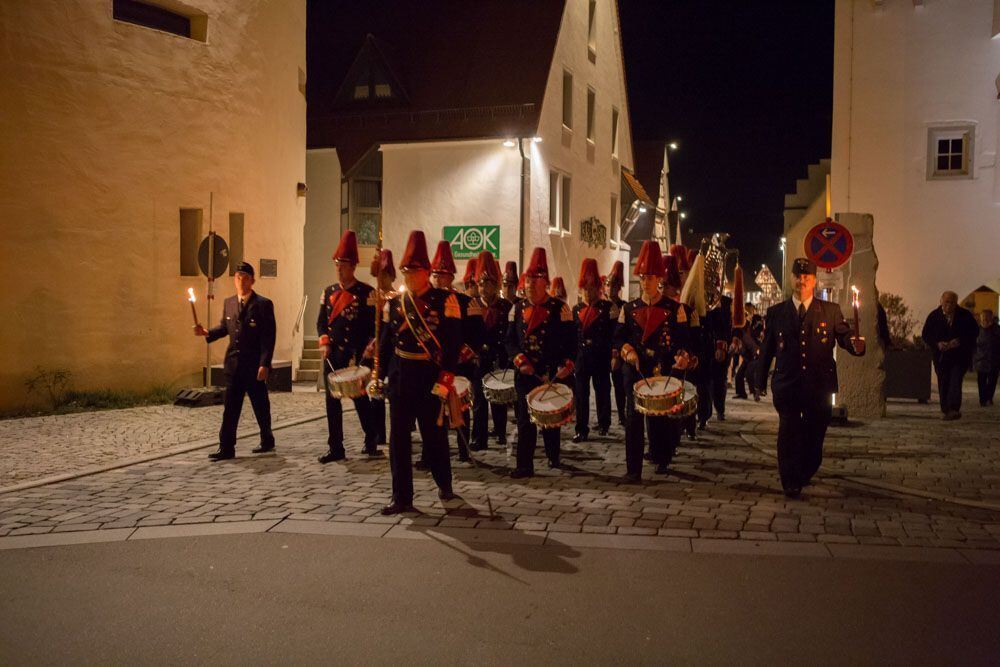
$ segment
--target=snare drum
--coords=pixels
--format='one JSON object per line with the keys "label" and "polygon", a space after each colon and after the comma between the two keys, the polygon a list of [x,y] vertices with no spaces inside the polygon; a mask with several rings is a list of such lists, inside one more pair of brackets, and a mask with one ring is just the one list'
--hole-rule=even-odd
{"label": "snare drum", "polygon": [[636,410],[646,416],[663,416],[671,418],[684,418],[694,413],[697,407],[697,391],[693,384],[684,382],[677,378],[662,376],[653,376],[635,383],[633,389]]}
{"label": "snare drum", "polygon": [[371,369],[365,366],[352,366],[334,370],[327,374],[327,385],[330,395],[336,399],[348,398],[352,399],[366,395],[366,388],[372,373]]}
{"label": "snare drum", "polygon": [[484,395],[490,403],[506,405],[510,405],[516,402],[516,393],[514,381],[514,371],[511,369],[492,371],[483,378],[483,391]]}
{"label": "snare drum", "polygon": [[527,394],[526,401],[531,421],[542,429],[553,429],[558,428],[574,419],[574,396],[572,388],[560,383],[549,383],[540,385]]}
{"label": "snare drum", "polygon": [[461,411],[465,412],[471,409],[471,387],[470,382],[466,377],[460,376],[455,376],[453,382],[455,391],[461,404]]}

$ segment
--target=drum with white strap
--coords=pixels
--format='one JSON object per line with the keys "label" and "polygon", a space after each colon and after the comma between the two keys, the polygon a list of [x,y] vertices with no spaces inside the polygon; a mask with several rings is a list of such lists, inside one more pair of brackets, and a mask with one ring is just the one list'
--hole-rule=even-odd
{"label": "drum with white strap", "polygon": [[678,419],[688,417],[697,410],[697,391],[693,384],[681,380],[677,378],[664,376],[653,376],[634,383],[633,391],[636,410],[646,416],[662,416]]}
{"label": "drum with white strap", "polygon": [[371,369],[365,366],[349,366],[349,367],[333,370],[327,374],[328,391],[333,398],[340,399],[345,398],[352,399],[366,395],[366,388],[372,373]]}
{"label": "drum with white strap", "polygon": [[516,393],[514,381],[514,371],[511,369],[495,370],[483,377],[483,391],[484,395],[490,403],[506,405],[510,405],[516,402]]}
{"label": "drum with white strap", "polygon": [[573,389],[561,383],[546,383],[532,390],[526,397],[526,401],[531,421],[542,429],[551,429],[558,428],[574,419],[575,415]]}

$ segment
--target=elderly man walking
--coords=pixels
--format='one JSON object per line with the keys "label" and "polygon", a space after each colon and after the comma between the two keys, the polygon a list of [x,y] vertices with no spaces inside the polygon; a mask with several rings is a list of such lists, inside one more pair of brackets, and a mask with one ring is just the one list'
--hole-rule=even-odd
{"label": "elderly man walking", "polygon": [[931,312],[926,319],[921,335],[925,343],[932,349],[934,367],[937,378],[941,410],[944,420],[955,420],[961,418],[962,384],[965,375],[969,368],[975,348],[979,327],[973,314],[966,309],[959,306],[957,294],[952,291],[946,291],[941,296],[940,307]]}

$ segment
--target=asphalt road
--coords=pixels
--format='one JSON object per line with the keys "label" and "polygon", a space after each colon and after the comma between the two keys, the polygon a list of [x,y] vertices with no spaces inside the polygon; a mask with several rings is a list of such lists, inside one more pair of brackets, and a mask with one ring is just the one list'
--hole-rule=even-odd
{"label": "asphalt road", "polygon": [[1000,656],[1000,567],[914,562],[708,555],[545,546],[489,545],[286,534],[258,534],[139,541],[0,551],[0,664],[360,664],[605,664],[612,663],[759,664],[965,664],[995,662]]}

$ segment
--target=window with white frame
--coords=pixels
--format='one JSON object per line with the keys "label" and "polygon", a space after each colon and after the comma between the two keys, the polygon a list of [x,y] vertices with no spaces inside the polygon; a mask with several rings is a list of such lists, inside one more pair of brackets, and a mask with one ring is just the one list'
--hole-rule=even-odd
{"label": "window with white frame", "polygon": [[595,140],[595,124],[596,102],[596,92],[592,89],[588,87],[587,98],[587,139],[593,143]]}
{"label": "window with white frame", "polygon": [[554,171],[550,171],[549,192],[550,197],[549,206],[549,227],[551,231],[558,231],[560,228],[559,214],[560,215],[559,199],[560,181],[560,175]]}
{"label": "window with white frame", "polygon": [[588,57],[592,62],[596,62],[596,20],[597,4],[596,0],[589,0],[588,23]]}
{"label": "window with white frame", "polygon": [[568,128],[572,128],[572,102],[573,80],[572,74],[564,70],[563,75],[563,107],[562,124]]}
{"label": "window with white frame", "polygon": [[613,157],[618,157],[618,136],[619,112],[617,108],[612,108],[611,139],[611,153]]}
{"label": "window with white frame", "polygon": [[561,180],[560,205],[560,216],[561,230],[566,234],[571,233],[570,216],[571,188],[571,177],[567,175],[562,175]]}
{"label": "window with white frame", "polygon": [[975,126],[970,124],[932,127],[928,129],[927,180],[948,179],[961,179],[972,178],[973,172],[974,138]]}
{"label": "window with white frame", "polygon": [[613,194],[611,195],[610,218],[611,230],[610,238],[614,245],[621,243],[621,232],[620,217],[618,213],[618,199],[617,195]]}
{"label": "window with white frame", "polygon": [[566,234],[571,232],[570,219],[571,177],[551,170],[549,182],[549,224],[550,232]]}

